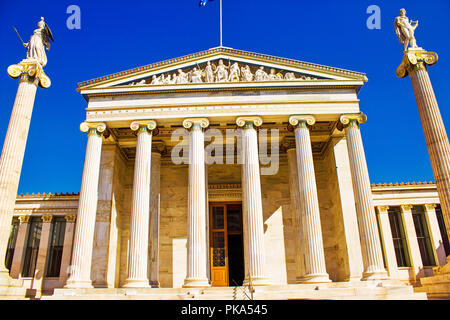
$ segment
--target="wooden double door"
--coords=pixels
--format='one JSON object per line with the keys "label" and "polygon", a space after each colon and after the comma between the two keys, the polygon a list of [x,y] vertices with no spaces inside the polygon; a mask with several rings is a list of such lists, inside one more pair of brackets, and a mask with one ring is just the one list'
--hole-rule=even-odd
{"label": "wooden double door", "polygon": [[242,203],[214,203],[210,205],[210,218],[209,220],[210,224],[209,228],[210,232],[210,254],[211,280],[213,286],[238,286],[242,285],[244,278],[244,265],[243,244],[242,221]]}

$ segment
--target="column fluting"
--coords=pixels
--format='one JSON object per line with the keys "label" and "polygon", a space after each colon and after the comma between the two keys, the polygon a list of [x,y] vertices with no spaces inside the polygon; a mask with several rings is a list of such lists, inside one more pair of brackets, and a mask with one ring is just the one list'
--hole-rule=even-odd
{"label": "column fluting", "polygon": [[70,269],[70,275],[67,281],[66,288],[92,288],[92,283],[90,275],[91,271],[94,235],[98,197],[98,189],[100,165],[102,145],[102,136],[99,134],[106,129],[105,123],[93,123],[83,122],[80,126],[80,130],[84,132],[88,132],[88,137],[81,185],[76,227],[75,231],[72,257]]}
{"label": "column fluting", "polygon": [[388,279],[388,275],[384,267],[383,258],[375,210],[367,165],[359,124],[365,123],[367,117],[361,113],[359,114],[341,116],[340,123],[345,129],[352,179],[360,236],[364,267],[363,277],[362,280],[375,280]]}
{"label": "column fluting", "polygon": [[300,214],[303,225],[305,245],[305,274],[301,281],[311,283],[321,283],[330,281],[326,268],[319,207],[312,150],[309,127],[315,124],[315,118],[311,116],[301,116],[291,116],[289,122],[295,129],[299,191],[300,201],[301,205],[299,209],[303,211]]}
{"label": "column fluting", "polygon": [[156,121],[136,121],[131,124],[131,130],[138,130],[138,133],[134,171],[134,177],[132,199],[131,226],[130,233],[130,243],[128,255],[127,278],[123,287],[132,288],[142,288],[149,287],[148,272],[148,248],[149,230],[150,208],[150,189],[151,167],[152,136],[152,132],[156,127]]}
{"label": "column fluting", "polygon": [[206,197],[205,174],[205,161],[204,138],[204,133],[202,129],[208,127],[209,123],[208,119],[202,118],[188,119],[184,120],[183,125],[186,129],[190,129],[189,150],[189,180],[188,203],[188,235],[187,244],[188,248],[187,257],[187,274],[183,287],[206,287],[210,285],[207,275],[206,221]]}
{"label": "column fluting", "polygon": [[246,260],[246,272],[244,281],[244,285],[250,283],[255,286],[264,285],[269,285],[266,273],[265,249],[264,240],[264,226],[262,204],[260,174],[257,133],[255,127],[262,125],[262,119],[258,117],[239,117],[236,121],[237,125],[243,128],[242,137],[242,179],[243,205],[243,222],[244,244],[244,253]]}
{"label": "column fluting", "polygon": [[28,134],[38,82],[37,78],[31,78],[23,74],[20,80],[14,104],[4,142],[0,162],[0,285],[3,273],[8,278],[8,271],[5,266],[5,259],[7,246],[16,197],[19,183]]}

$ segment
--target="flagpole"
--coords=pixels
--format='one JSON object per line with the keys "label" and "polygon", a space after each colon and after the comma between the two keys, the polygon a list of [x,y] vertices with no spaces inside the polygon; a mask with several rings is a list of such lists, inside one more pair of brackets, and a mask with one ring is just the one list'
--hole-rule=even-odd
{"label": "flagpole", "polygon": [[222,48],[222,0],[220,0],[220,45]]}

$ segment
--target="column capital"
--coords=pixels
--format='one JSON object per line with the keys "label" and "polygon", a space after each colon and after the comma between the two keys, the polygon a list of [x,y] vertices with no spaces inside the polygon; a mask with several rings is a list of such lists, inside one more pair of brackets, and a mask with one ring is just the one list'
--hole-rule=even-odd
{"label": "column capital", "polygon": [[409,204],[405,204],[400,206],[402,211],[410,211],[413,207],[413,205]]}
{"label": "column capital", "polygon": [[342,131],[345,127],[350,126],[358,126],[359,124],[363,124],[367,121],[367,117],[364,113],[360,112],[361,113],[349,114],[345,114],[341,115],[341,116],[338,123],[338,130]]}
{"label": "column capital", "polygon": [[41,65],[37,61],[33,59],[23,59],[20,63],[8,66],[7,72],[10,77],[15,78],[21,77],[21,79],[25,79],[27,80],[33,77],[39,81],[39,86],[42,88],[49,88],[51,84],[50,78],[45,74],[43,69]]}
{"label": "column capital", "polygon": [[85,132],[89,132],[89,134],[98,134],[104,132],[106,129],[106,124],[102,122],[85,122],[87,121],[80,123],[80,131]]}
{"label": "column capital", "polygon": [[153,120],[142,120],[138,121],[134,121],[130,124],[130,128],[134,131],[140,130],[138,132],[138,134],[145,131],[150,131],[150,132],[156,129],[157,125],[157,123]]}
{"label": "column capital", "polygon": [[294,115],[289,118],[289,124],[295,127],[312,126],[315,124],[316,120],[314,116],[310,115]]}
{"label": "column capital", "polygon": [[44,223],[50,223],[52,220],[53,216],[51,215],[42,215],[41,218]]}
{"label": "column capital", "polygon": [[68,222],[75,222],[76,220],[76,215],[65,215],[64,217],[67,223]]}
{"label": "column capital", "polygon": [[377,206],[378,210],[380,214],[387,214],[388,212],[389,206],[383,205],[379,206]]}
{"label": "column capital", "polygon": [[28,223],[31,217],[31,215],[23,215],[19,216],[20,223]]}
{"label": "column capital", "polygon": [[206,118],[188,118],[183,121],[183,127],[187,129],[203,128],[207,128],[209,125],[209,120]]}
{"label": "column capital", "polygon": [[253,127],[253,126],[258,127],[262,125],[263,123],[263,121],[261,117],[255,116],[246,116],[242,117],[238,117],[236,120],[236,124],[240,127],[246,128]]}
{"label": "column capital", "polygon": [[424,206],[427,211],[431,211],[435,210],[435,209],[437,206],[438,205],[434,203],[430,203],[428,204],[424,204]]}
{"label": "column capital", "polygon": [[438,57],[437,53],[433,52],[428,52],[424,50],[416,50],[410,49],[406,52],[405,52],[401,63],[399,67],[397,68],[396,73],[397,77],[401,78],[405,78],[408,74],[417,70],[426,70],[427,65],[431,66],[438,62]]}

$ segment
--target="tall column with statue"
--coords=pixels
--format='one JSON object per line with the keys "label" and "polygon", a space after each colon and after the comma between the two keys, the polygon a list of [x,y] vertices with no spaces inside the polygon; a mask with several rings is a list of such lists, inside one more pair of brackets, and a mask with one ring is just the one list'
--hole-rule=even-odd
{"label": "tall column with statue", "polygon": [[21,172],[30,123],[37,87],[46,88],[50,87],[51,81],[44,72],[43,68],[47,63],[46,50],[48,51],[50,47],[50,40],[54,41],[52,34],[43,17],[38,23],[38,29],[35,30],[28,43],[23,44],[27,49],[27,58],[16,64],[9,66],[7,70],[8,74],[13,78],[19,78],[19,84],[0,158],[0,295],[14,295],[18,288],[14,289],[15,284],[11,279],[5,265],[5,258],[8,240],[15,203]]}
{"label": "tall column with statue", "polygon": [[435,64],[439,58],[436,53],[427,51],[417,45],[414,33],[418,25],[418,21],[411,21],[407,18],[405,9],[401,9],[400,14],[395,20],[395,27],[396,33],[401,43],[405,45],[402,63],[397,69],[396,73],[399,78],[404,78],[409,75],[411,79],[421,121],[439,196],[447,232],[450,236],[450,147],[448,138],[428,72],[427,67]]}

